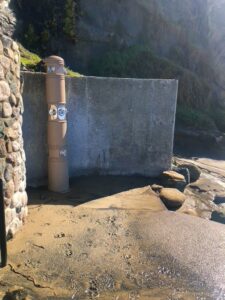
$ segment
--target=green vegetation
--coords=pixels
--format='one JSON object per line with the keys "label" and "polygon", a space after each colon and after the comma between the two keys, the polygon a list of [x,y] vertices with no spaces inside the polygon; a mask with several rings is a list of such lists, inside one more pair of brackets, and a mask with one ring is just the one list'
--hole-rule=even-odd
{"label": "green vegetation", "polygon": [[71,69],[67,68],[66,69],[68,78],[69,77],[76,78],[82,77],[84,76],[80,74],[80,73],[72,71]]}
{"label": "green vegetation", "polygon": [[[21,66],[30,71],[36,71],[34,72],[40,71],[40,66],[39,66],[42,61],[42,58],[38,56],[38,55],[31,52],[26,49],[20,44],[19,43],[19,47],[21,58]],[[69,77],[82,77],[82,75],[68,68],[66,68],[68,78]]]}
{"label": "green vegetation", "polygon": [[225,108],[213,108],[212,110],[211,108],[210,115],[211,117],[214,121],[217,127],[220,131],[225,132]]}
{"label": "green vegetation", "polygon": [[[211,113],[211,109],[213,101],[210,95],[210,87],[209,82],[206,78],[198,76],[193,72],[172,61],[155,55],[150,48],[143,46],[134,46],[118,51],[113,51],[108,53],[99,60],[94,61],[91,66],[90,72],[94,75],[99,76],[126,77],[137,78],[156,78],[169,79],[174,78],[179,80],[178,104],[177,115],[177,124],[179,125],[196,129],[214,130],[218,129],[225,132],[225,110],[219,110],[216,112]],[[205,66],[205,74],[208,75],[207,70]]]}
{"label": "green vegetation", "polygon": [[76,26],[76,22],[75,9],[76,5],[74,1],[72,0],[66,0],[65,9],[65,13],[64,22],[63,31],[65,34],[70,40],[75,42],[76,38],[76,32],[75,30]]}
{"label": "green vegetation", "polygon": [[59,53],[65,39],[72,43],[76,42],[76,21],[78,12],[77,0],[68,0],[64,1],[60,0],[39,0],[37,5],[37,1],[23,0],[14,0],[13,3],[17,17],[23,20],[17,33],[20,41],[28,50],[37,52],[38,54],[46,56],[52,53],[58,54]]}
{"label": "green vegetation", "polygon": [[107,54],[99,60],[94,62],[91,67],[91,74],[99,76],[127,77],[136,78],[155,78],[170,79],[172,78],[179,79],[179,86],[180,86],[178,98],[178,103],[184,103],[188,106],[195,108],[201,108],[203,103],[205,107],[210,107],[210,100],[208,96],[210,88],[207,83],[192,72],[182,67],[167,59],[156,56],[151,50],[150,48],[143,46],[132,46],[134,47],[127,48],[120,51],[115,51]]}
{"label": "green vegetation", "polygon": [[21,45],[19,45],[19,48],[21,56],[21,65],[27,69],[30,70],[35,71],[37,67],[37,65],[41,62],[41,58],[38,55],[31,52],[27,50]]}
{"label": "green vegetation", "polygon": [[218,130],[214,121],[208,113],[185,106],[180,105],[177,109],[177,116],[176,121],[177,125],[179,125],[183,126],[187,128],[191,128],[203,130]]}

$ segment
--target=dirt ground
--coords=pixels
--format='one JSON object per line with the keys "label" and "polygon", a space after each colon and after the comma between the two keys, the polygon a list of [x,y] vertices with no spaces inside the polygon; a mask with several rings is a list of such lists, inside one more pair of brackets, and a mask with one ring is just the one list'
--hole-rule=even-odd
{"label": "dirt ground", "polygon": [[[0,271],[0,299],[112,299],[116,300],[139,299],[225,299],[225,226],[214,222],[178,213],[168,211],[157,196],[151,190],[148,185],[153,182],[146,178],[134,177],[120,177],[87,177],[79,178],[72,182],[70,193],[62,195],[50,193],[45,189],[29,190],[29,215],[27,223],[14,239],[8,242],[8,266]],[[12,298],[13,290],[16,297]]]}

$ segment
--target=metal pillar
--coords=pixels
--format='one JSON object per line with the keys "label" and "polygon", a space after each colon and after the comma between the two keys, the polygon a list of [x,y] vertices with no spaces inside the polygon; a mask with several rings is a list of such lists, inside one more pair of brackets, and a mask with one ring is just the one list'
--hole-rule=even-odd
{"label": "metal pillar", "polygon": [[47,67],[46,82],[46,93],[48,108],[49,115],[48,116],[48,147],[49,151],[48,164],[48,186],[49,190],[56,192],[63,193],[69,191],[69,183],[68,166],[66,144],[67,120],[66,98],[65,87],[65,76],[64,61],[62,58],[55,56],[51,56],[44,61]]}

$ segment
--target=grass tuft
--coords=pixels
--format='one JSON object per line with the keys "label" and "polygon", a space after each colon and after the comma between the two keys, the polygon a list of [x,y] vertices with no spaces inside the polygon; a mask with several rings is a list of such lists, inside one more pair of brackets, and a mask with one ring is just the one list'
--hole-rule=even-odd
{"label": "grass tuft", "polygon": [[36,54],[33,53],[24,48],[21,44],[19,44],[19,48],[21,57],[21,65],[27,69],[30,70],[35,70],[36,66],[40,63],[42,59]]}
{"label": "grass tuft", "polygon": [[[40,71],[40,67],[39,64],[41,63],[42,59],[41,57],[36,54],[31,52],[26,49],[20,44],[19,43],[19,47],[21,58],[21,66],[25,68],[29,71],[36,72]],[[68,68],[65,68],[67,72],[67,76],[69,77],[76,78],[82,77],[84,76]]]}

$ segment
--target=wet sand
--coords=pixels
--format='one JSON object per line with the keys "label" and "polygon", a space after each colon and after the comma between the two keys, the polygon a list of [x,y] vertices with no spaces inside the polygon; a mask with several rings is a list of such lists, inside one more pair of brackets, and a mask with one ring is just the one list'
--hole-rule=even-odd
{"label": "wet sand", "polygon": [[0,272],[1,297],[8,289],[16,285],[25,289],[32,299],[174,299],[225,299],[224,285],[225,279],[225,231],[224,225],[183,214],[167,211],[159,199],[150,190],[147,186],[148,178],[92,177],[78,178],[73,184],[73,188],[70,194],[61,196],[48,192],[44,189],[30,191],[30,211],[28,221],[22,231],[18,233],[14,239],[8,243],[9,251],[9,266]]}

